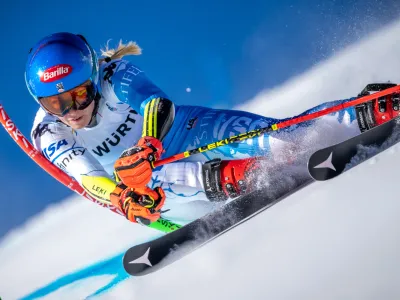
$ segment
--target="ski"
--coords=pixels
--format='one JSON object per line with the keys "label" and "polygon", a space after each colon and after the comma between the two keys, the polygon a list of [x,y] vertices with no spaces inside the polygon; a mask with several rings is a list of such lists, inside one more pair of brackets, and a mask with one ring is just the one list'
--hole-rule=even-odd
{"label": "ski", "polygon": [[310,174],[312,178],[318,181],[323,181],[331,179],[367,160],[379,153],[387,149],[400,141],[400,120],[398,116],[389,121],[342,142],[319,150],[313,153],[309,159],[308,168]]}
{"label": "ski", "polygon": [[160,237],[154,240],[131,247],[125,254],[123,260],[123,264],[126,271],[133,276],[142,276],[156,271],[178,260],[243,222],[275,204],[286,197],[314,181],[308,176],[301,179],[292,180],[290,184],[283,184],[284,188],[279,191],[273,188],[265,188],[260,190],[238,198],[226,204],[219,209],[208,214],[203,217],[196,220],[177,230]]}

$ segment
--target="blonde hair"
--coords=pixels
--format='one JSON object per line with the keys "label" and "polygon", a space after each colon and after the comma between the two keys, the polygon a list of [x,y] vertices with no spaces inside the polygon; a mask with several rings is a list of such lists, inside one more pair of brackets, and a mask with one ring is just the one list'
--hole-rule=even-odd
{"label": "blonde hair", "polygon": [[99,64],[100,64],[105,61],[111,61],[109,60],[119,59],[127,55],[141,55],[142,51],[142,49],[138,46],[136,42],[130,41],[126,44],[124,44],[121,39],[118,44],[117,48],[109,48],[109,44],[110,40],[108,40],[105,49],[101,49],[101,56],[105,57],[99,59]]}

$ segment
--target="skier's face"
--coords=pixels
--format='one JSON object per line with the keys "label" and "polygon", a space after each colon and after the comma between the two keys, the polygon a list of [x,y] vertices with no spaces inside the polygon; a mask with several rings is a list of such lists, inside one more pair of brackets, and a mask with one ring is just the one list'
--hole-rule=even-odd
{"label": "skier's face", "polygon": [[82,110],[70,109],[70,110],[66,115],[62,117],[58,117],[62,122],[69,126],[73,129],[80,129],[85,127],[88,126],[91,120],[95,104],[95,101],[92,101],[90,105],[84,109]]}

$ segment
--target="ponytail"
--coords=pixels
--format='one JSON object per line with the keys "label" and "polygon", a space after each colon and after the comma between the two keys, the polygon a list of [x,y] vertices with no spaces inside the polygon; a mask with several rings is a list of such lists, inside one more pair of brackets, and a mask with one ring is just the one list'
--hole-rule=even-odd
{"label": "ponytail", "polygon": [[101,56],[105,57],[99,59],[99,64],[103,63],[101,62],[117,59],[119,59],[127,55],[141,55],[142,51],[142,49],[138,46],[136,42],[130,41],[126,44],[124,44],[121,39],[120,41],[117,48],[109,48],[109,40],[107,43],[105,49],[101,49]]}

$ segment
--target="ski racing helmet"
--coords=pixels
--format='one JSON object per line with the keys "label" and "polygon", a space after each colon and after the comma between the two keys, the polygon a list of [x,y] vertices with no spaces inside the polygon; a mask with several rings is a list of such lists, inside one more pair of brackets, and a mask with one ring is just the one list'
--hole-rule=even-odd
{"label": "ski racing helmet", "polygon": [[99,93],[97,87],[99,72],[97,56],[93,49],[82,35],[63,32],[52,34],[43,38],[30,50],[25,69],[25,79],[28,90],[33,97],[42,107],[41,98],[58,95],[89,82],[94,90],[91,94],[95,95]]}

